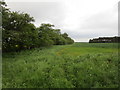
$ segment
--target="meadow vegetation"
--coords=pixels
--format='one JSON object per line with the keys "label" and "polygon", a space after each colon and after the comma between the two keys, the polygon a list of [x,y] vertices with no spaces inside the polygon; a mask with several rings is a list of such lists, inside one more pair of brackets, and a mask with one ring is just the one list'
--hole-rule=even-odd
{"label": "meadow vegetation", "polygon": [[117,88],[118,86],[118,44],[116,43],[75,43],[71,45],[57,45],[50,47],[46,47],[36,48],[19,52],[14,52],[4,53],[3,56],[3,64],[2,62],[3,68],[3,88]]}

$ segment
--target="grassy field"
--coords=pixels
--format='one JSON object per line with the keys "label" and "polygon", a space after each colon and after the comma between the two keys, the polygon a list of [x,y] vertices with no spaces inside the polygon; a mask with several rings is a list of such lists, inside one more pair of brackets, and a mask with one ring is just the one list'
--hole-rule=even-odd
{"label": "grassy field", "polygon": [[3,56],[3,64],[2,62],[3,70],[3,88],[105,88],[109,87],[109,88],[113,87],[114,88],[118,87],[118,44],[108,43],[76,43],[72,45],[62,45],[54,46],[46,48],[40,48],[29,50],[18,52],[4,53]]}

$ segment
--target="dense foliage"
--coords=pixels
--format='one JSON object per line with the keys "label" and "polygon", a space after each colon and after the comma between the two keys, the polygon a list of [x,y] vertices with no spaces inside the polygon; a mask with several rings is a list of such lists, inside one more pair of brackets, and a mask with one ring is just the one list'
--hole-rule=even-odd
{"label": "dense foliage", "polygon": [[116,37],[102,37],[91,39],[90,38],[89,43],[120,43],[120,37],[118,36],[114,36]]}
{"label": "dense foliage", "polygon": [[3,77],[2,82],[3,88],[116,88],[119,86],[118,67],[118,52],[117,43],[74,43],[76,44],[68,45],[62,45],[54,46],[50,48],[42,48],[42,50],[39,49],[41,48],[37,48],[20,52],[13,52],[5,54],[3,54]]}
{"label": "dense foliage", "polygon": [[3,51],[18,51],[24,49],[29,49],[43,46],[60,45],[71,44],[75,42],[69,37],[67,33],[61,34],[60,29],[53,29],[54,25],[48,24],[41,24],[38,28],[34,26],[35,25],[31,23],[34,21],[35,21],[33,17],[26,13],[15,12],[10,11],[6,6],[7,6],[5,2],[0,2],[0,3],[2,7],[2,22],[3,20],[2,29],[2,37],[3,47]]}

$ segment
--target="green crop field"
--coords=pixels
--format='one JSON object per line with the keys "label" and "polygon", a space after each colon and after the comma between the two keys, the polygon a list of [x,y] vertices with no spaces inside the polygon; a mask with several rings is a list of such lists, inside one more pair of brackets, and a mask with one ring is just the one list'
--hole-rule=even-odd
{"label": "green crop field", "polygon": [[19,52],[3,53],[2,65],[3,67],[3,77],[2,82],[3,88],[114,88],[118,87],[118,44],[116,43],[75,43],[71,45],[58,45],[50,47],[44,48],[38,48]]}

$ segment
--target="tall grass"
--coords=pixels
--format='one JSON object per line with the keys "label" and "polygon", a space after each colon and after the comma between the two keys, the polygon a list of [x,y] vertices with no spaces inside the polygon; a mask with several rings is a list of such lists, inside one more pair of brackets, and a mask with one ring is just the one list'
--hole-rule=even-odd
{"label": "tall grass", "polygon": [[50,48],[45,48],[41,49],[39,48],[20,52],[4,53],[3,56],[3,84],[3,88],[109,88],[114,88],[118,87],[118,51],[117,44],[111,43],[106,43],[102,44],[98,43],[93,44],[91,43],[76,43],[72,45],[64,45],[54,46]]}

